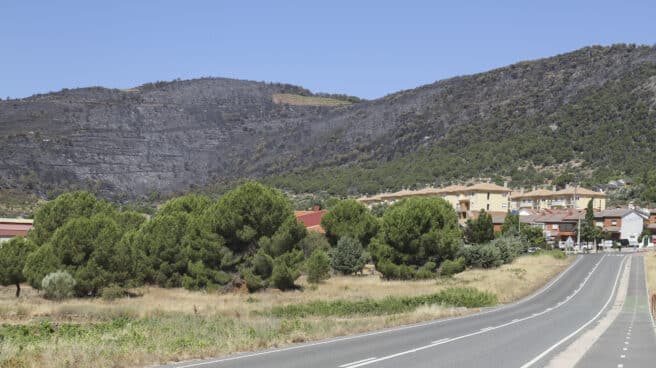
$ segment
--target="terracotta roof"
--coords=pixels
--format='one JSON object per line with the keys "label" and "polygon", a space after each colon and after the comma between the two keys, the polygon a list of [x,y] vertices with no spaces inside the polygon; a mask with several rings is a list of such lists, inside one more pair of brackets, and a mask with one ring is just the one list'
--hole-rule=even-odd
{"label": "terracotta roof", "polygon": [[328,211],[324,210],[319,210],[317,211],[294,211],[294,215],[295,215],[298,223],[302,223],[308,230],[314,231],[325,232],[320,226],[322,216]]}
{"label": "terracotta roof", "polygon": [[479,183],[472,186],[466,188],[467,191],[488,191],[507,192],[509,193],[513,191],[512,190],[506,187],[501,186],[491,183]]}
{"label": "terracotta roof", "polygon": [[596,192],[586,188],[580,187],[571,187],[557,191],[552,194],[554,196],[561,196],[565,195],[570,196],[576,195],[580,196],[601,197],[606,197],[606,194],[602,192]]}
{"label": "terracotta roof", "polygon": [[26,236],[29,231],[32,227],[32,223],[0,223],[0,236],[5,237]]}
{"label": "terracotta roof", "polygon": [[463,192],[467,190],[468,190],[468,188],[464,186],[460,185],[451,185],[440,189],[440,192],[445,193],[450,193]]}

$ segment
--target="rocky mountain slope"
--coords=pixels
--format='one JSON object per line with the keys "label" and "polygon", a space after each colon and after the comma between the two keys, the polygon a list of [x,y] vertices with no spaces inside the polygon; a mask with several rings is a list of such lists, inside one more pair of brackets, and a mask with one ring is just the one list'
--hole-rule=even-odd
{"label": "rocky mountain slope", "polygon": [[[475,75],[453,78],[370,101],[350,102],[318,97],[303,88],[287,85],[215,78],[149,84],[128,90],[83,88],[0,102],[0,186],[40,192],[58,188],[87,187],[111,195],[140,196],[154,191],[169,192],[247,177],[264,178],[272,184],[300,191],[327,190],[338,193],[361,193],[425,182],[437,182],[476,176],[506,175],[518,180],[537,180],[535,172],[555,176],[564,165],[579,167],[586,177],[606,176],[621,172],[637,175],[648,167],[639,163],[652,158],[651,140],[641,140],[656,130],[656,47],[618,45],[610,47],[591,47],[545,59],[520,63]],[[602,149],[608,136],[623,141],[621,151]]]}

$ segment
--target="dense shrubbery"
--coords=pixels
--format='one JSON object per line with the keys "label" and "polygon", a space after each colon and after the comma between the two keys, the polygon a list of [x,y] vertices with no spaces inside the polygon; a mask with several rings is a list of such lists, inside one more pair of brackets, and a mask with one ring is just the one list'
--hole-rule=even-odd
{"label": "dense shrubbery", "polygon": [[351,316],[355,314],[366,315],[381,315],[401,313],[411,311],[422,305],[440,305],[473,308],[492,306],[497,304],[497,298],[494,294],[477,290],[473,288],[449,288],[435,294],[412,297],[388,297],[377,300],[369,299],[357,301],[344,300],[328,301],[316,301],[305,304],[294,304],[273,308],[271,312],[274,316],[285,318],[303,318],[309,316]]}
{"label": "dense shrubbery", "polygon": [[36,246],[30,241],[22,237],[16,237],[0,245],[0,285],[6,286],[11,285],[16,285],[16,297],[20,297],[20,283],[26,281],[23,271],[26,261],[27,256],[36,249]]}
{"label": "dense shrubbery", "polygon": [[377,237],[372,240],[370,248],[371,254],[377,268],[385,278],[394,279],[403,279],[424,278],[434,276],[435,268],[445,260],[453,259],[461,241],[461,233],[458,225],[456,213],[448,202],[441,198],[410,198],[396,203],[386,210],[382,220],[381,229]]}
{"label": "dense shrubbery", "polygon": [[337,243],[336,247],[331,250],[331,265],[333,269],[344,274],[349,275],[361,271],[365,265],[366,257],[363,247],[357,239],[354,239],[344,235]]}
{"label": "dense shrubbery", "polygon": [[466,267],[466,261],[464,257],[459,257],[454,260],[447,260],[442,263],[440,271],[440,275],[448,277],[453,275],[464,271]]}
{"label": "dense shrubbery", "polygon": [[313,283],[318,283],[329,278],[331,269],[330,258],[322,249],[318,249],[313,252],[309,258],[306,263],[306,268],[308,276],[308,282]]}
{"label": "dense shrubbery", "polygon": [[173,199],[165,203],[149,221],[143,216],[130,211],[121,211],[85,192],[67,193],[41,207],[36,213],[34,229],[27,240],[36,249],[27,256],[24,268],[19,265],[21,273],[34,288],[41,288],[44,277],[53,271],[62,270],[70,274],[75,281],[74,293],[79,296],[100,295],[102,291],[151,283],[166,287],[184,287],[188,289],[201,289],[214,288],[234,282],[245,282],[251,291],[271,285],[283,289],[293,289],[305,257],[304,250],[310,254],[316,249],[328,249],[330,244],[320,235],[308,236],[304,226],[297,223],[290,204],[281,192],[255,183],[248,183],[228,193],[215,202],[204,196],[192,194]]}
{"label": "dense shrubbery", "polygon": [[487,268],[497,267],[505,263],[510,263],[518,256],[526,252],[526,245],[518,238],[510,236],[505,236],[493,240],[489,243],[474,245],[466,245],[461,248],[459,252],[465,260],[466,264],[478,267]]}
{"label": "dense shrubbery", "polygon": [[42,281],[41,286],[44,292],[44,297],[51,299],[59,300],[73,296],[76,283],[75,279],[66,271],[56,271],[45,276]]}

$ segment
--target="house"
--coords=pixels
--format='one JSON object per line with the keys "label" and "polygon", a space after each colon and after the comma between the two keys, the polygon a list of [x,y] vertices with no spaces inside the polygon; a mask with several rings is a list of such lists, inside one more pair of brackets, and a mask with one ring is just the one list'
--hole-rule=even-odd
{"label": "house", "polygon": [[568,187],[559,191],[553,190],[538,189],[525,193],[513,193],[511,200],[513,208],[517,210],[527,208],[539,210],[546,209],[562,209],[571,208],[578,209],[587,207],[588,202],[592,200],[594,210],[600,211],[606,209],[606,193],[595,191],[581,187]]}
{"label": "house", "polygon": [[325,233],[325,229],[321,225],[321,219],[327,211],[325,210],[321,210],[319,206],[314,206],[313,210],[307,211],[293,211],[298,223],[302,223],[308,231],[312,231],[321,233]]}
{"label": "house", "polygon": [[33,220],[27,219],[0,218],[0,243],[8,240],[14,237],[19,236],[26,236],[31,228],[33,227]]}
{"label": "house", "polygon": [[484,210],[488,212],[501,212],[506,213],[510,208],[510,197],[511,189],[491,183],[479,183],[469,186],[453,185],[442,188],[437,188],[429,187],[417,190],[409,190],[405,189],[394,193],[383,193],[372,196],[362,197],[357,200],[370,206],[377,203],[384,203],[391,204],[401,199],[413,197],[439,197],[443,198],[450,203],[458,215],[461,223],[475,216],[480,210]]}
{"label": "house", "polygon": [[531,225],[538,226],[542,228],[548,241],[565,241],[569,238],[575,239],[577,235],[579,220],[583,221],[586,210],[579,210],[569,208],[571,209],[546,209],[533,216],[531,220]]}
{"label": "house", "polygon": [[639,212],[634,209],[618,207],[604,210],[595,214],[596,225],[602,227],[603,230],[611,240],[629,239],[633,239],[637,240],[643,230],[644,222],[644,218]]}

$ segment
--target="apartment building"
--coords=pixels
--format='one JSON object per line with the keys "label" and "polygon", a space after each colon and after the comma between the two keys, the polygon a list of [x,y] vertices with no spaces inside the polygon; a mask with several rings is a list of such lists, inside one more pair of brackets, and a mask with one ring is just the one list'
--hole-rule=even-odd
{"label": "apartment building", "polygon": [[480,210],[484,210],[488,212],[507,212],[510,208],[510,197],[511,189],[491,183],[478,183],[470,186],[454,185],[442,188],[434,188],[430,187],[417,190],[403,190],[392,193],[383,193],[372,196],[359,198],[359,201],[369,206],[379,203],[384,203],[391,204],[401,199],[413,197],[439,197],[443,198],[450,203],[459,216],[460,220],[465,220],[474,217]]}
{"label": "apartment building", "polygon": [[537,210],[550,209],[563,209],[572,208],[577,209],[586,208],[591,199],[593,202],[593,209],[597,211],[602,211],[606,209],[606,194],[602,192],[598,192],[582,187],[570,187],[556,191],[554,190],[538,189],[525,193],[512,193],[512,209],[533,209]]}

